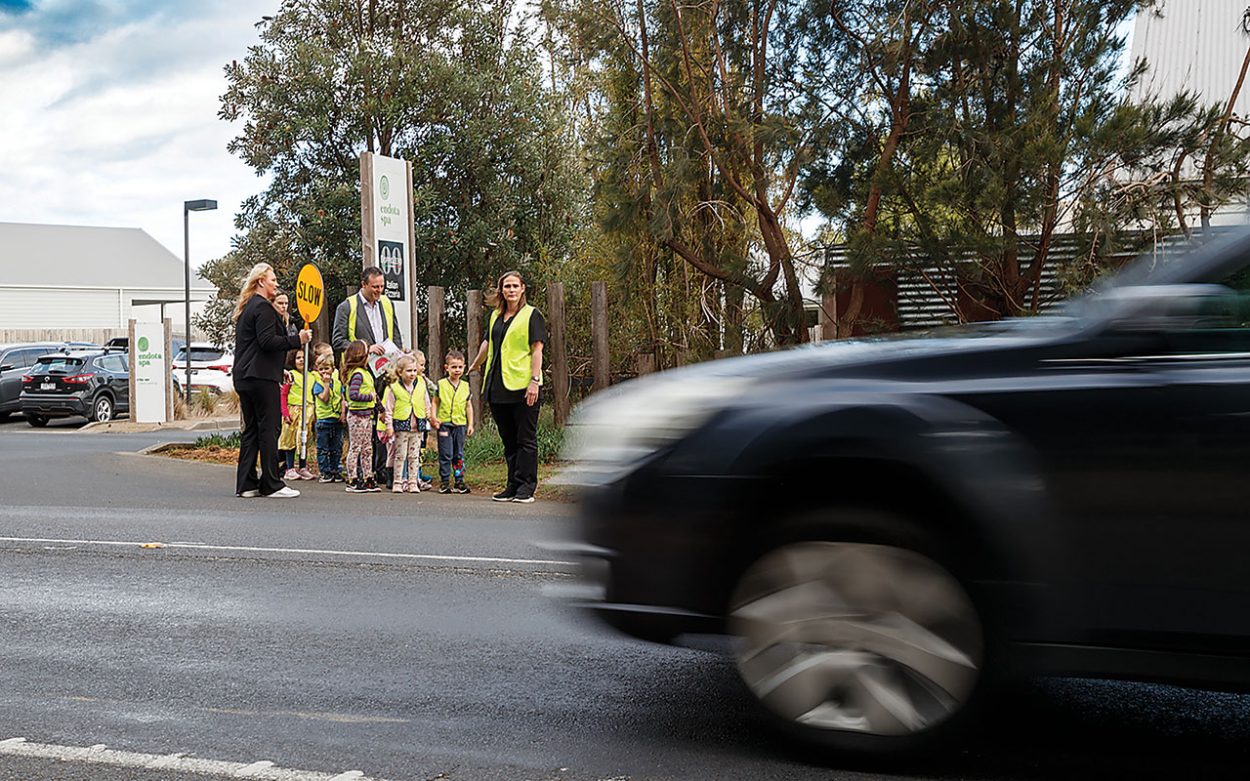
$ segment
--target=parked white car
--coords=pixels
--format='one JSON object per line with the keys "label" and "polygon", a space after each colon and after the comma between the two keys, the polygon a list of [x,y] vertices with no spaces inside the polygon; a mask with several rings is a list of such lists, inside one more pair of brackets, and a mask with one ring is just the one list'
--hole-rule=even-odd
{"label": "parked white car", "polygon": [[[211,369],[228,374],[232,371],[234,358],[232,351],[229,347],[218,347],[208,343],[193,343],[189,347],[191,369]],[[186,366],[188,349],[184,347],[176,351],[172,364],[174,368],[180,369]]]}
{"label": "parked white car", "polygon": [[[215,369],[205,368],[194,368],[194,360],[191,372],[191,395],[204,391],[217,395],[234,390],[231,375],[226,372]],[[172,370],[173,381],[176,393],[182,393],[182,384],[186,378],[186,371],[183,367]]]}

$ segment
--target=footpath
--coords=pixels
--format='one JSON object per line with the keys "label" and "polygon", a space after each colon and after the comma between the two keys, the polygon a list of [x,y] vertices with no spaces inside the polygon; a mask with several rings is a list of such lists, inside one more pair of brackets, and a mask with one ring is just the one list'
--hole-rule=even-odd
{"label": "footpath", "polygon": [[139,423],[127,419],[90,423],[79,429],[79,433],[143,433],[167,430],[172,431],[232,431],[240,428],[240,418],[236,413],[228,416],[205,418],[192,418],[161,423]]}

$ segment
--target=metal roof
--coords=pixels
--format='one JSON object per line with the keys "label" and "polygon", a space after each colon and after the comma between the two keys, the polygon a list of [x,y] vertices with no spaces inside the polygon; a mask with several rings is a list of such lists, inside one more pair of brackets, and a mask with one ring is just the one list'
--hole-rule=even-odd
{"label": "metal roof", "polygon": [[[123,289],[184,289],[184,264],[182,259],[172,253],[143,230],[134,228],[93,227],[0,222],[0,286],[63,287]],[[212,292],[215,288],[193,273],[191,284],[192,291]]]}
{"label": "metal roof", "polygon": [[[1206,102],[1226,105],[1235,85],[1250,42],[1250,36],[1243,30],[1243,22],[1250,0],[1159,0],[1154,10],[1139,11],[1135,22],[1131,45],[1132,59],[1146,58],[1149,70],[1134,89],[1133,96],[1137,100],[1149,94],[1166,99],[1186,90],[1198,92]],[[1243,117],[1250,113],[1250,83],[1242,89],[1233,109]]]}

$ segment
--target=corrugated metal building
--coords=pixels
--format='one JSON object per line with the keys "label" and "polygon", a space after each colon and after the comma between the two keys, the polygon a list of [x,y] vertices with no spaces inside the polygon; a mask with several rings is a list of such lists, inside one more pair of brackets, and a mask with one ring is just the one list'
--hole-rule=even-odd
{"label": "corrugated metal building", "polygon": [[[1138,100],[1151,96],[1167,99],[1183,91],[1196,92],[1205,102],[1226,106],[1235,88],[1250,42],[1250,0],[1159,0],[1155,8],[1138,13],[1133,30],[1131,51],[1134,62],[1143,57],[1148,63],[1147,73],[1135,87],[1132,97]],[[1244,224],[1250,217],[1250,200],[1250,196],[1219,208],[1213,216],[1213,225]],[[1234,105],[1234,114],[1243,119],[1250,115],[1250,85],[1250,80],[1242,86]],[[1196,164],[1192,160],[1186,163],[1186,176],[1197,177]]]}
{"label": "corrugated metal building", "polygon": [[[36,338],[51,331],[62,335],[57,338],[91,338],[94,342],[105,334],[124,335],[130,317],[155,320],[165,315],[177,320],[175,331],[181,330],[184,295],[184,262],[141,229],[28,224],[0,222],[0,336],[2,341]],[[191,285],[191,302],[204,302],[216,291],[193,274]]]}
{"label": "corrugated metal building", "polygon": [[[1131,44],[1132,59],[1146,58],[1149,66],[1148,74],[1136,87],[1133,97],[1138,100],[1147,95],[1170,97],[1186,90],[1197,92],[1208,101],[1226,104],[1236,83],[1250,40],[1245,29],[1245,17],[1250,0],[1158,0],[1155,8],[1137,14]],[[1235,112],[1243,117],[1250,113],[1250,84],[1243,88],[1235,105]]]}

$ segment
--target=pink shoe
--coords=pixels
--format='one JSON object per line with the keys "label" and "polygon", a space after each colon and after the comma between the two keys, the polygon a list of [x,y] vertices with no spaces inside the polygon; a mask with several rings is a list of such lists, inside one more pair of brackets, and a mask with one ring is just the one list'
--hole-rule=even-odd
{"label": "pink shoe", "polygon": [[419,493],[421,489],[419,482],[415,481],[410,481],[405,484],[405,490],[410,493]]}
{"label": "pink shoe", "polygon": [[393,483],[392,492],[395,493],[403,493],[405,490],[405,485],[401,482],[397,481]]}
{"label": "pink shoe", "polygon": [[287,470],[284,475],[284,481],[294,481],[300,479],[300,475],[297,469],[292,468]]}
{"label": "pink shoe", "polygon": [[309,469],[305,467],[298,470],[299,479],[306,480],[313,480],[315,479]]}

